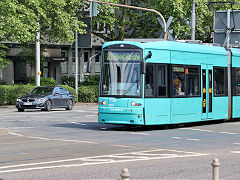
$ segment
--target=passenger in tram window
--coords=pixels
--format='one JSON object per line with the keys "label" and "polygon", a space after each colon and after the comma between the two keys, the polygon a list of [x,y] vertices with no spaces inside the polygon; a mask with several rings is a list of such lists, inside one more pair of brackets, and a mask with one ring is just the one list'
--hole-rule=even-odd
{"label": "passenger in tram window", "polygon": [[178,88],[177,93],[178,96],[184,96],[185,94],[184,90],[184,86],[183,82],[179,80]]}

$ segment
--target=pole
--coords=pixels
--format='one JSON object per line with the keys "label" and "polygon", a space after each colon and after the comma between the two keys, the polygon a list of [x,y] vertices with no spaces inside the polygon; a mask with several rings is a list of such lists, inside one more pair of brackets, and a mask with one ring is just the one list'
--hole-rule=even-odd
{"label": "pole", "polygon": [[212,166],[212,180],[219,180],[219,169],[220,165],[219,160],[215,158],[211,164]]}
{"label": "pole", "polygon": [[40,86],[40,74],[41,76],[40,67],[40,29],[39,18],[37,18],[38,32],[37,30],[36,41],[36,86]]}
{"label": "pole", "polygon": [[192,0],[192,8],[191,23],[191,40],[195,40],[195,34],[196,20],[195,5],[196,5],[195,0]]}
{"label": "pole", "polygon": [[231,30],[230,29],[230,9],[228,9],[227,12],[227,25],[226,40],[226,48],[229,49],[230,34]]}
{"label": "pole", "polygon": [[78,63],[79,65],[78,60],[78,32],[75,32],[75,91],[77,95],[78,93]]}
{"label": "pole", "polygon": [[166,22],[164,18],[161,13],[154,9],[145,8],[133,6],[120,4],[113,3],[107,2],[103,2],[95,0],[88,0],[91,2],[95,2],[101,4],[105,4],[115,6],[134,9],[145,11],[148,11],[153,12],[159,15],[161,18],[164,24],[164,38],[166,41],[167,37],[167,27]]}

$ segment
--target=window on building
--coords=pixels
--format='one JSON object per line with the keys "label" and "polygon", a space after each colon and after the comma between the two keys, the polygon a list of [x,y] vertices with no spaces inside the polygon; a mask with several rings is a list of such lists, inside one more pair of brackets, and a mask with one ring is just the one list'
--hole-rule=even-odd
{"label": "window on building", "polygon": [[88,62],[89,58],[89,52],[86,52],[85,50],[84,55],[84,62]]}
{"label": "window on building", "polygon": [[[214,70],[214,95],[217,96],[223,96],[227,94],[227,81],[226,74],[225,75],[226,71],[225,69],[227,68],[219,67],[215,67]],[[225,84],[226,86],[224,86]]]}
{"label": "window on building", "polygon": [[188,96],[200,96],[200,68],[198,67],[194,67],[188,66],[186,70],[188,75]]}
{"label": "window on building", "polygon": [[185,87],[185,67],[180,65],[174,66],[176,65],[172,66],[172,83],[173,93],[173,97],[179,97],[184,96],[186,95],[185,90],[186,92]]}

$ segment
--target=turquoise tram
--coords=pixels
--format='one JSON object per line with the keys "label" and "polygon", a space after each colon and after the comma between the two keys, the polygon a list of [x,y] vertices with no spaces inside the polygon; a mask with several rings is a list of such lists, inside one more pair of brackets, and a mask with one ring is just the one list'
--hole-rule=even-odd
{"label": "turquoise tram", "polygon": [[236,118],[240,118],[240,49],[234,48],[226,49],[222,47],[213,46],[172,41],[143,42],[125,41],[114,41],[105,43],[102,50],[101,61],[101,70],[98,109],[98,119],[99,123],[112,124],[137,125],[154,125],[173,124]]}

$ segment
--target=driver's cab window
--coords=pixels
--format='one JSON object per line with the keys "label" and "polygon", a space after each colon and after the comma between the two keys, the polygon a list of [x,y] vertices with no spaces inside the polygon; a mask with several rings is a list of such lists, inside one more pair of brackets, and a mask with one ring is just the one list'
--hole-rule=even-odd
{"label": "driver's cab window", "polygon": [[145,77],[145,97],[153,97],[153,66],[152,64],[148,64],[147,67]]}

